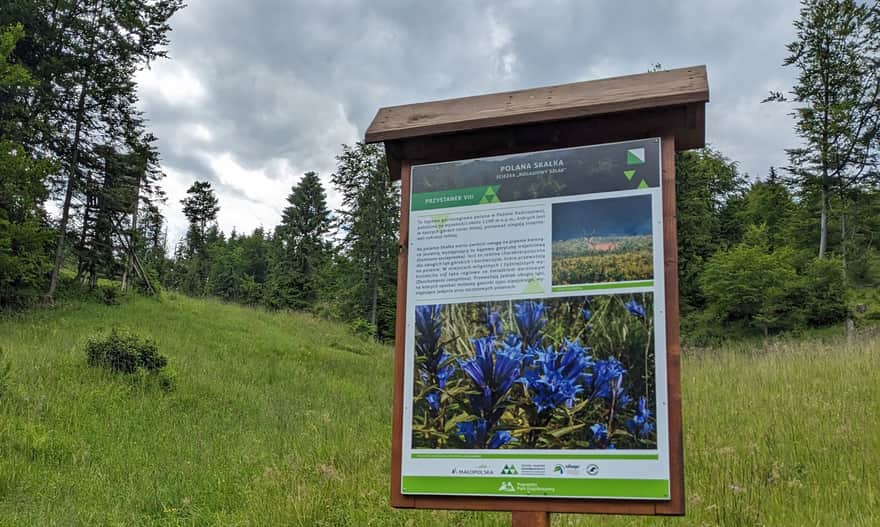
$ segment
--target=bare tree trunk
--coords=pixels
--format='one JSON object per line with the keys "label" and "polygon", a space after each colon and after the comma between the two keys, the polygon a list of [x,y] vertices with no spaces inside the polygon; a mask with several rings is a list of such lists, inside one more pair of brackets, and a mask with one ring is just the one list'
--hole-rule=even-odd
{"label": "bare tree trunk", "polygon": [[847,262],[846,247],[846,209],[845,204],[841,204],[841,216],[840,220],[841,224],[841,244],[842,266],[844,274],[844,280],[846,277]]}
{"label": "bare tree trunk", "polygon": [[820,259],[824,258],[827,246],[827,226],[828,204],[828,193],[827,189],[823,187],[821,193],[821,204],[820,227],[820,237],[819,252],[818,256]]}
{"label": "bare tree trunk", "polygon": [[77,117],[69,169],[69,175],[62,210],[62,215],[59,227],[59,231],[55,254],[55,260],[51,276],[49,289],[47,293],[48,300],[52,300],[57,289],[60,270],[63,263],[66,237],[73,191],[77,178],[79,155],[79,142],[84,116],[88,73],[87,71],[82,84],[77,110]]}

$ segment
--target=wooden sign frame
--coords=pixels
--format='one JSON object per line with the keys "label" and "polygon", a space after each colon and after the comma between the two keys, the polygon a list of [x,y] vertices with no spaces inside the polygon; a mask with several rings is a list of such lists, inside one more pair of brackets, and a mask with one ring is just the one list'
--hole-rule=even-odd
{"label": "wooden sign frame", "polygon": [[[384,142],[392,178],[401,180],[400,252],[398,262],[398,277],[391,462],[391,503],[394,507],[411,508],[648,515],[684,515],[685,509],[680,373],[680,345],[675,178],[675,151],[704,146],[704,106],[708,99],[708,85],[705,67],[695,67],[522,91],[380,109],[366,135],[366,142]],[[410,204],[410,169],[414,165],[650,138],[661,137],[662,217],[664,253],[666,354],[669,442],[670,500],[644,500],[410,495],[401,493],[404,375]]]}

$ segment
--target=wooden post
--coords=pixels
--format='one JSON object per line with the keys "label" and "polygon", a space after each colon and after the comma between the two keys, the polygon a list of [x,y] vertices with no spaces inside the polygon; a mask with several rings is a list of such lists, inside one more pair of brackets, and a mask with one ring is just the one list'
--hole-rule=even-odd
{"label": "wooden post", "polygon": [[550,527],[550,516],[548,512],[530,512],[512,512],[512,527]]}

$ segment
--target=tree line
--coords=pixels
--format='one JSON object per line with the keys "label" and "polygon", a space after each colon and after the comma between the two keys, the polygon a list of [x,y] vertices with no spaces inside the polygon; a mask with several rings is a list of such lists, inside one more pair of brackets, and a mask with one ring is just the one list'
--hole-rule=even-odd
{"label": "tree line", "polygon": [[[135,72],[165,55],[171,16],[184,6],[180,0],[21,0],[0,5],[0,309],[11,309],[54,298],[60,288],[96,288],[103,277],[126,289],[169,289],[274,309],[302,309],[340,320],[379,338],[393,338],[400,194],[389,175],[383,149],[374,145],[343,146],[329,181],[342,197],[341,209],[329,211],[318,174],[307,172],[292,189],[278,226],[249,233],[221,232],[216,221],[220,204],[208,181],[194,181],[181,205],[189,223],[184,240],[168,248],[157,141],[137,107]],[[789,102],[801,146],[787,151],[788,163],[758,180],[740,172],[736,163],[711,147],[677,154],[677,194],[681,299],[685,334],[700,339],[753,333],[766,334],[839,322],[850,315],[851,291],[877,287],[880,262],[875,240],[880,230],[878,150],[880,143],[880,21],[877,2],[846,0],[804,0],[783,64],[797,73],[794,87],[770,93],[765,102]]]}
{"label": "tree line", "polygon": [[210,295],[234,302],[276,309],[310,310],[324,316],[349,322],[359,331],[381,338],[392,338],[394,333],[399,225],[399,187],[391,181],[382,150],[378,146],[358,143],[353,146],[344,145],[331,181],[342,198],[342,209],[333,212],[327,207],[325,190],[316,172],[307,172],[292,189],[282,214],[280,224],[268,231],[261,227],[248,234],[222,233],[216,222],[220,204],[209,182],[196,180],[181,203],[189,224],[185,238],[175,247],[173,257],[167,258],[158,251],[150,261],[158,279],[167,287],[192,295]]}

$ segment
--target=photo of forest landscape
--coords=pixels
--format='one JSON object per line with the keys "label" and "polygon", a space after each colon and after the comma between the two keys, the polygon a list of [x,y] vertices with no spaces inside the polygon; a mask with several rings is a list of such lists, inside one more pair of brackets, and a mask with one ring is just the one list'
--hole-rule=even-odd
{"label": "photo of forest landscape", "polygon": [[412,438],[413,448],[452,449],[656,449],[653,294],[647,293],[632,294],[480,303],[417,306],[415,314]]}
{"label": "photo of forest landscape", "polygon": [[651,197],[647,195],[558,203],[552,205],[552,281],[554,285],[600,283],[651,279],[653,275],[651,205]]}

